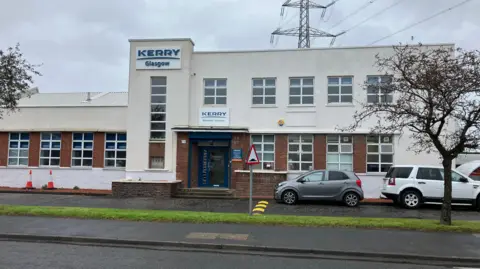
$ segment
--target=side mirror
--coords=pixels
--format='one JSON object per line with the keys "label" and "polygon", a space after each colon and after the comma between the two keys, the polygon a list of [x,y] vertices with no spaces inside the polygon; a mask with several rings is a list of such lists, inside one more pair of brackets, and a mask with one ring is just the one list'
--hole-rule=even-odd
{"label": "side mirror", "polygon": [[297,180],[297,182],[302,183],[306,182],[305,181],[305,179],[303,178],[301,178]]}
{"label": "side mirror", "polygon": [[469,182],[467,178],[463,177],[461,177],[460,180],[460,182],[467,183]]}

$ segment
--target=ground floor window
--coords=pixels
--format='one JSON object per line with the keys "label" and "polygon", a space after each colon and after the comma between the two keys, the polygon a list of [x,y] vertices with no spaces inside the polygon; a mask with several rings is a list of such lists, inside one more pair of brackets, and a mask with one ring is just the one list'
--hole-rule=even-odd
{"label": "ground floor window", "polygon": [[346,135],[327,135],[327,169],[336,170],[353,171],[353,149],[352,136]]}
{"label": "ground floor window", "polygon": [[393,157],[394,153],[393,142],[393,136],[389,135],[371,135],[367,137],[367,172],[387,172],[393,164]]}
{"label": "ground floor window", "polygon": [[77,167],[91,167],[93,163],[93,133],[89,132],[83,133],[73,133],[73,138],[72,161],[72,166]]}
{"label": "ground floor window", "polygon": [[251,143],[254,145],[260,160],[260,164],[253,167],[253,169],[273,170],[275,161],[274,157],[275,153],[275,135],[251,135]]}
{"label": "ground floor window", "polygon": [[288,136],[288,170],[295,171],[307,171],[313,169],[313,135],[303,135],[293,134]]}
{"label": "ground floor window", "polygon": [[61,133],[57,132],[41,132],[41,139],[40,166],[59,166],[60,164],[61,137]]}
{"label": "ground floor window", "polygon": [[9,133],[9,141],[8,162],[8,166],[28,166],[29,148],[29,133],[15,133]]}
{"label": "ground floor window", "polygon": [[126,133],[106,133],[105,146],[105,167],[122,168],[126,167],[126,156],[127,152],[126,147],[127,136]]}

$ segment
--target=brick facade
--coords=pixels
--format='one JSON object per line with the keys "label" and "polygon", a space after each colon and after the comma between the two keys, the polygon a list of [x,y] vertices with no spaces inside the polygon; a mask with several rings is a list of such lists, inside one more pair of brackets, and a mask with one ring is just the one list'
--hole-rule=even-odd
{"label": "brick facade", "polygon": [[7,132],[0,132],[0,166],[7,166],[8,162],[8,157],[9,139],[9,133]]}
{"label": "brick facade", "polygon": [[[273,197],[274,186],[278,183],[287,180],[287,174],[273,173],[254,173],[253,182],[253,196]],[[238,197],[245,197],[249,196],[249,173],[242,172],[244,173],[235,173],[236,183],[234,186],[236,191],[235,195]]]}
{"label": "brick facade", "polygon": [[241,161],[232,161],[231,166],[230,188],[236,188],[239,173],[235,173],[234,171],[239,170],[243,170],[248,169],[248,168],[244,161],[247,157],[250,145],[250,134],[246,133],[234,133],[233,135],[232,133],[232,138],[231,145],[232,149],[242,149],[242,156],[243,160]]}
{"label": "brick facade", "polygon": [[326,144],[326,135],[322,134],[321,134],[314,135],[313,151],[314,157],[313,156],[314,162],[314,168],[315,170],[326,169],[326,151],[327,153]]}
{"label": "brick facade", "polygon": [[40,152],[40,133],[38,132],[31,132],[30,135],[29,147],[28,166],[33,167],[37,167],[39,166]]}
{"label": "brick facade", "polygon": [[[176,179],[182,181],[183,186],[186,187],[188,186],[188,164],[189,158],[188,153],[189,149],[189,138],[188,133],[183,132],[179,132],[178,134],[177,132],[177,148],[176,171]],[[185,140],[186,143],[182,143],[182,140]]]}
{"label": "brick facade", "polygon": [[152,158],[163,157],[164,159],[165,153],[165,143],[149,143],[149,168],[153,168],[151,166],[152,162]]}
{"label": "brick facade", "polygon": [[285,171],[287,170],[288,160],[288,135],[286,134],[277,134],[279,135],[275,135],[275,171]]}
{"label": "brick facade", "polygon": [[364,135],[354,135],[353,138],[353,168],[354,172],[359,173],[366,173],[366,157],[367,153],[366,142],[366,136]]}
{"label": "brick facade", "polygon": [[123,182],[113,181],[112,184],[112,195],[116,198],[144,197],[151,197],[159,199],[168,199],[172,197],[177,193],[180,183],[181,182],[167,182],[157,183],[135,182]]}
{"label": "brick facade", "polygon": [[102,168],[104,167],[105,149],[105,133],[101,132],[97,132],[95,133],[94,133],[93,154],[93,164],[92,164],[94,168]]}
{"label": "brick facade", "polygon": [[72,133],[70,132],[62,132],[61,135],[61,141],[60,162],[60,167],[71,167],[72,146]]}

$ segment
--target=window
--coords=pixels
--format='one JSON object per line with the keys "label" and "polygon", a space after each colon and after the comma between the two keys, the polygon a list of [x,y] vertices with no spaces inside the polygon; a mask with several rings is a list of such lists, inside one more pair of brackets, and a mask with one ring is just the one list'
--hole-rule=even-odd
{"label": "window", "polygon": [[303,178],[306,182],[316,182],[323,181],[324,179],[324,172],[322,171],[318,171],[320,172],[314,172],[310,174],[309,174]]}
{"label": "window", "polygon": [[389,135],[381,135],[379,136],[367,136],[367,172],[387,172],[393,163],[393,137]]}
{"label": "window", "polygon": [[105,144],[105,167],[124,168],[126,165],[126,143],[127,137],[126,133],[106,133]]}
{"label": "window", "polygon": [[41,147],[40,158],[40,166],[60,166],[60,160],[61,138],[61,134],[58,132],[41,132],[41,139],[40,143]]}
{"label": "window", "polygon": [[295,105],[314,104],[314,91],[313,80],[315,79],[311,78],[290,78],[289,97],[289,105]]}
{"label": "window", "polygon": [[328,103],[353,103],[353,77],[328,77]]}
{"label": "window", "polygon": [[443,181],[443,171],[442,171],[438,168],[425,168],[421,167],[423,168],[418,168],[417,175],[417,179],[430,180],[434,180]]}
{"label": "window", "polygon": [[151,77],[151,113],[150,140],[164,140],[166,135],[166,114],[167,82],[167,77]]}
{"label": "window", "polygon": [[413,167],[391,167],[386,175],[387,178],[409,178],[410,175],[413,169]]}
{"label": "window", "polygon": [[151,157],[150,160],[150,168],[155,169],[164,169],[164,157]]}
{"label": "window", "polygon": [[252,105],[274,105],[276,102],[276,82],[275,78],[253,78],[252,81],[253,94]]}
{"label": "window", "polygon": [[226,105],[227,99],[227,80],[225,79],[205,79],[204,82],[204,104],[207,105]]}
{"label": "window", "polygon": [[328,174],[329,175],[328,178],[329,181],[349,180],[350,179],[349,176],[342,172],[338,171],[329,171]]}
{"label": "window", "polygon": [[9,133],[9,141],[8,164],[10,166],[28,166],[29,146],[29,133]]}
{"label": "window", "polygon": [[255,169],[274,170],[275,141],[275,135],[251,135],[251,141],[255,148],[257,152],[260,163],[259,165],[255,165],[254,168]]}
{"label": "window", "polygon": [[288,135],[288,169],[294,171],[307,171],[313,169],[313,135]]}
{"label": "window", "polygon": [[88,132],[86,133],[73,133],[73,139],[72,162],[72,167],[91,167],[93,160],[92,161],[93,155],[93,133]]}
{"label": "window", "polygon": [[353,169],[353,149],[352,136],[344,135],[327,135],[327,169],[337,170],[352,171]]}
{"label": "window", "polygon": [[393,103],[393,96],[392,92],[385,86],[392,82],[392,76],[367,76],[367,103]]}

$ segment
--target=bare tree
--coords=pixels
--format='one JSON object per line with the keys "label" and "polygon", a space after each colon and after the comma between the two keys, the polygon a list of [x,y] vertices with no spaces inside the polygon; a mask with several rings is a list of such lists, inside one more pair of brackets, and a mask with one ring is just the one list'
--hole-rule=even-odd
{"label": "bare tree", "polygon": [[17,108],[18,100],[25,96],[29,96],[30,94],[29,90],[33,81],[33,75],[41,75],[36,69],[37,65],[33,65],[26,61],[21,52],[18,44],[14,47],[10,47],[5,51],[0,50],[0,118],[2,118],[4,112],[14,112]]}
{"label": "bare tree", "polygon": [[393,46],[393,55],[387,56],[376,55],[375,65],[385,76],[377,81],[366,80],[365,88],[370,94],[370,100],[361,103],[361,109],[355,112],[353,124],[347,127],[339,128],[345,131],[354,130],[367,120],[377,119],[370,131],[377,134],[391,134],[396,133],[407,134],[411,137],[413,142],[409,148],[418,152],[433,152],[441,157],[444,170],[444,195],[440,222],[447,225],[451,225],[452,178],[452,161],[465,150],[479,147],[480,132],[480,51],[467,51],[449,46],[428,47],[421,44],[417,46]]}

